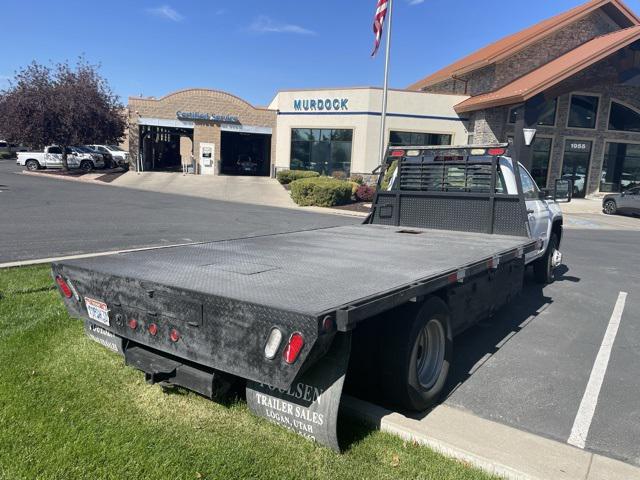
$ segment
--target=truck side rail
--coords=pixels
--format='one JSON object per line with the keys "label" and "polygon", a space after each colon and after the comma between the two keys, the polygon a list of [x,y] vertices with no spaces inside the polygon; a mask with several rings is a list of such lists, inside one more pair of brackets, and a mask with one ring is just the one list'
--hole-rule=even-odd
{"label": "truck side rail", "polygon": [[[512,162],[518,194],[507,192],[500,176],[500,158],[507,153],[508,144],[493,145],[448,147],[390,147],[386,165],[382,170],[368,223],[395,226],[496,234],[526,237],[530,236],[525,200],[523,196],[518,162]],[[384,189],[383,178],[389,169],[396,169],[388,189]]]}

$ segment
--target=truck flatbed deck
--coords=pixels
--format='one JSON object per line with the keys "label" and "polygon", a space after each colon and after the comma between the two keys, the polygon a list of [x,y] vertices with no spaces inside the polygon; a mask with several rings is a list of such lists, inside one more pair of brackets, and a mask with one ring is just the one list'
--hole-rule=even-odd
{"label": "truck flatbed deck", "polygon": [[278,309],[316,317],[372,297],[383,296],[409,285],[444,276],[463,267],[474,265],[519,249],[529,250],[534,243],[530,238],[377,225],[353,225],[215,242],[76,260],[66,261],[62,265],[88,270],[95,273],[127,278]]}

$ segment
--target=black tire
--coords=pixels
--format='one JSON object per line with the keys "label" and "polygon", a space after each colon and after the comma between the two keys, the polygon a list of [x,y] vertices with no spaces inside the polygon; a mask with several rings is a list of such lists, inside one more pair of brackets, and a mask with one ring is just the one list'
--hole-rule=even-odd
{"label": "black tire", "polygon": [[[384,398],[388,403],[409,411],[423,411],[435,405],[439,400],[449,372],[453,351],[453,342],[449,319],[449,310],[445,303],[437,297],[430,297],[421,304],[397,309],[398,315],[389,326],[388,343],[383,341],[382,355],[381,382]],[[426,345],[439,345],[431,350],[425,349],[423,340],[430,329],[441,332],[435,335],[431,334],[434,342]],[[430,357],[438,358],[430,368],[422,369]]]}
{"label": "black tire", "polygon": [[93,169],[93,165],[91,161],[87,160],[83,160],[80,164],[80,169],[85,172],[91,172]]}
{"label": "black tire", "polygon": [[607,200],[604,204],[603,208],[603,212],[609,215],[613,215],[617,213],[617,205],[615,201],[616,200]]}
{"label": "black tire", "polygon": [[27,160],[25,164],[27,170],[31,171],[35,171],[39,169],[40,169],[40,165],[38,161],[34,160]]}
{"label": "black tire", "polygon": [[537,283],[542,284],[551,284],[554,280],[554,269],[552,263],[554,253],[558,247],[558,238],[556,234],[552,234],[544,256],[540,258],[533,263],[534,273],[534,277]]}

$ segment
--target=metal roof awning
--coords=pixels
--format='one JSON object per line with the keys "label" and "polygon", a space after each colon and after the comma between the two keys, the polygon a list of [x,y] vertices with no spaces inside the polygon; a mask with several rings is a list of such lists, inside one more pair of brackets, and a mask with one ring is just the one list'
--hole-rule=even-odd
{"label": "metal roof awning", "polygon": [[138,120],[138,124],[141,125],[176,128],[182,128],[193,129],[195,126],[195,122],[175,119],[164,119],[158,118],[140,117]]}

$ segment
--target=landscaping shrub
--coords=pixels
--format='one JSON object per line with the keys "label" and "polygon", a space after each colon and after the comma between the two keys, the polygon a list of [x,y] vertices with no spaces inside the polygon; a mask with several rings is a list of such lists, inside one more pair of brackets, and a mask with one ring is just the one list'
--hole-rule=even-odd
{"label": "landscaping shrub", "polygon": [[331,175],[333,178],[341,180],[347,180],[347,174],[343,171],[334,171]]}
{"label": "landscaping shrub", "polygon": [[291,183],[291,194],[294,201],[301,206],[311,206],[330,207],[347,203],[351,200],[352,190],[352,185],[348,182],[328,177],[320,177],[318,178],[309,178],[296,180]]}
{"label": "landscaping shrub", "polygon": [[362,185],[364,184],[364,180],[363,176],[359,175],[353,175],[348,179],[352,182],[354,182],[358,184],[358,185]]}
{"label": "landscaping shrub", "polygon": [[15,155],[13,153],[7,152],[1,152],[0,155],[0,159],[11,159],[15,158]]}
{"label": "landscaping shrub", "polygon": [[298,170],[285,170],[277,172],[276,178],[279,182],[284,185],[288,184],[299,179],[319,177],[320,175],[319,173],[314,171]]}
{"label": "landscaping shrub", "polygon": [[358,188],[362,185],[354,181],[350,181],[348,182],[351,186],[352,190],[352,197],[355,197],[358,189]]}
{"label": "landscaping shrub", "polygon": [[356,195],[357,200],[365,202],[370,202],[373,200],[376,190],[376,189],[370,186],[366,185],[362,185],[357,188]]}

